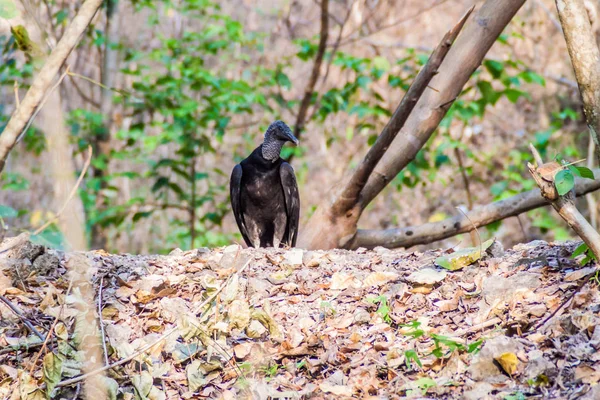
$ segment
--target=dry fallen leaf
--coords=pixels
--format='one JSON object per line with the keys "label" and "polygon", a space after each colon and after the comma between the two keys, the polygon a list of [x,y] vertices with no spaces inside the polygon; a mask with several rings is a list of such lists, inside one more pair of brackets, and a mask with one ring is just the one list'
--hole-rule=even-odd
{"label": "dry fallen leaf", "polygon": [[373,272],[365,278],[362,283],[362,287],[381,286],[389,282],[395,281],[399,279],[399,274],[392,272]]}
{"label": "dry fallen leaf", "polygon": [[342,290],[346,289],[350,287],[360,287],[360,283],[353,275],[337,272],[332,275],[331,282],[330,290]]}
{"label": "dry fallen leaf", "polygon": [[432,268],[424,268],[410,274],[407,278],[408,281],[414,284],[425,285],[433,285],[442,281],[446,278],[447,272],[443,270],[440,270]]}
{"label": "dry fallen leaf", "polygon": [[518,364],[518,358],[514,353],[508,352],[502,354],[499,356],[494,358],[501,366],[504,371],[511,376],[516,373]]}
{"label": "dry fallen leaf", "polygon": [[327,382],[322,382],[318,387],[325,393],[331,393],[337,396],[353,396],[353,390],[350,386],[344,385],[337,385],[331,384]]}

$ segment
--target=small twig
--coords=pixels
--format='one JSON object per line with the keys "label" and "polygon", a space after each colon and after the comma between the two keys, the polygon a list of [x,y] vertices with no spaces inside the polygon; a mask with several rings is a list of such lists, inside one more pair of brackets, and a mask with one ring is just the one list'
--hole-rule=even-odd
{"label": "small twig", "polygon": [[18,83],[15,79],[14,84],[14,90],[16,107],[18,108],[20,105],[19,91],[18,93],[19,86]]}
{"label": "small twig", "polygon": [[88,169],[91,162],[92,154],[92,148],[90,145],[88,148],[88,156],[86,160],[82,170],[77,180],[75,185],[72,189],[70,193],[62,207],[59,211],[54,217],[49,220],[34,232],[33,235],[37,235],[53,223],[56,222],[64,211],[71,200],[75,195]]}
{"label": "small twig", "polygon": [[[132,360],[139,355],[145,352],[164,340],[169,336],[178,330],[178,327],[173,327],[165,332],[153,342],[143,347],[129,356],[112,364],[103,367],[79,376],[59,382],[55,387],[61,387],[71,385],[83,381],[89,377],[124,364]],[[240,270],[230,275],[226,281],[210,296],[197,307],[195,313],[196,314],[201,311],[204,306],[214,300],[215,297],[224,289],[234,276],[241,274],[250,262],[250,258]]]}
{"label": "small twig", "polygon": [[44,342],[45,338],[33,325],[22,313],[9,299],[2,295],[0,295],[0,299],[20,318],[28,329],[37,336]]}
{"label": "small twig", "polygon": [[452,333],[446,334],[446,336],[453,337],[457,337],[464,336],[468,334],[476,332],[481,331],[487,328],[501,323],[503,321],[498,317],[494,317],[494,318],[472,326],[470,327],[458,330]]}
{"label": "small twig", "polygon": [[65,71],[59,78],[55,85],[51,87],[44,97],[39,105],[35,110],[31,117],[28,121],[24,128],[21,132],[16,142],[20,142],[20,141],[27,131],[35,119],[37,115],[41,110],[46,103],[52,92],[61,84],[69,70],[69,66],[67,66]]}
{"label": "small twig", "polygon": [[562,310],[569,304],[574,297],[583,287],[587,283],[590,276],[597,272],[592,272],[594,273],[589,274],[584,277],[579,285],[569,297],[562,302],[560,306],[549,315],[549,316],[542,320],[531,329],[530,332],[536,331],[542,328]]}
{"label": "small twig", "polygon": [[35,348],[43,345],[43,342],[39,341],[41,342],[35,343],[26,344],[18,345],[6,346],[6,347],[0,350],[0,355],[2,355],[10,353],[14,351],[25,350],[32,350]]}
{"label": "small twig", "polygon": [[81,384],[77,384],[74,396],[73,395],[73,400],[75,400],[79,398],[80,390],[81,392]]}
{"label": "small twig", "polygon": [[106,345],[106,338],[103,320],[102,315],[102,297],[103,277],[101,277],[98,295],[98,313],[101,333],[102,339],[101,337],[102,342],[103,352],[105,362],[105,366],[109,365],[109,361],[108,356]]}
{"label": "small twig", "polygon": [[42,347],[37,354],[31,366],[29,373],[32,375],[36,364],[39,359],[46,348],[48,342],[62,313],[66,302],[66,298],[70,293],[73,284],[73,280],[71,278],[65,297],[65,302],[61,305],[60,309],[51,326],[42,345]]}
{"label": "small twig", "polygon": [[458,207],[455,208],[459,211],[460,211],[471,224],[475,231],[477,235],[479,243],[479,255],[481,258],[482,254],[482,242],[480,234],[477,227],[469,217],[463,210]]}
{"label": "small twig", "polygon": [[317,81],[320,75],[320,71],[323,58],[327,46],[328,30],[328,18],[329,20],[328,10],[329,0],[321,0],[321,14],[320,39],[311,74],[309,81],[305,87],[303,98],[302,98],[294,127],[294,134],[298,139],[304,128],[306,121],[307,113]]}

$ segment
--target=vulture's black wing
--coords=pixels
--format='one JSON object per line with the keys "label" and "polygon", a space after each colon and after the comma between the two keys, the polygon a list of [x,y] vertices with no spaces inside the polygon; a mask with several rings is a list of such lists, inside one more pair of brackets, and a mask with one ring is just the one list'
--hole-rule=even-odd
{"label": "vulture's black wing", "polygon": [[282,162],[280,169],[280,177],[285,199],[285,205],[287,217],[287,225],[285,234],[282,240],[285,243],[293,247],[296,245],[298,231],[300,207],[299,193],[294,171],[290,164],[286,162]]}
{"label": "vulture's black wing", "polygon": [[243,238],[248,246],[252,248],[252,244],[248,237],[248,232],[245,223],[241,205],[241,195],[242,177],[243,171],[241,165],[237,164],[234,168],[231,176],[230,183],[230,194],[232,209],[238,226]]}

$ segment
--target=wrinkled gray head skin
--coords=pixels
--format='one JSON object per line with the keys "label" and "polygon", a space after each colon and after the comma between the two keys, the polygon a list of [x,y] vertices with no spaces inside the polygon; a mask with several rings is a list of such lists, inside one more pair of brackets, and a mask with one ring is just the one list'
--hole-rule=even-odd
{"label": "wrinkled gray head skin", "polygon": [[274,139],[284,141],[289,141],[297,145],[299,142],[297,138],[293,135],[292,131],[287,124],[280,120],[277,120],[270,124],[265,133],[265,141]]}
{"label": "wrinkled gray head skin", "polygon": [[289,126],[282,121],[278,120],[269,125],[265,133],[262,148],[262,154],[265,159],[275,162],[279,158],[281,149],[285,142],[291,142],[298,146],[299,141],[293,134]]}

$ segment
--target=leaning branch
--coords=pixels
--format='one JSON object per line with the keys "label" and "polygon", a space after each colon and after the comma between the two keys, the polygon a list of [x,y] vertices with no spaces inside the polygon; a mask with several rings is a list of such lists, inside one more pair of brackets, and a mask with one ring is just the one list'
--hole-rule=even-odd
{"label": "leaning branch", "polygon": [[583,0],[555,0],[559,16],[563,29],[568,51],[570,56],[582,99],[584,112],[591,135],[596,145],[596,156],[600,164],[600,85],[600,51],[596,42],[596,37],[591,25]]}
{"label": "leaning branch", "polygon": [[472,74],[480,65],[486,54],[503,30],[526,0],[487,0],[464,27],[463,31],[451,48],[437,76],[433,79],[431,85],[438,91],[426,91],[407,120],[401,132],[377,165],[361,194],[361,205],[363,209],[374,199],[395,176],[415,158],[418,152],[430,138],[454,101],[459,95]]}
{"label": "leaning branch", "polygon": [[[426,244],[445,239],[464,233],[470,232],[474,227],[478,228],[547,205],[547,201],[541,196],[539,190],[534,189],[487,205],[475,208],[464,215],[459,215],[442,221],[415,226],[382,230],[358,230],[356,237],[352,244],[352,248],[364,247],[369,248],[380,246],[391,248],[403,247],[407,248],[415,245]],[[574,189],[577,197],[600,189],[600,179],[595,180],[583,179],[578,178]],[[600,176],[600,168],[593,171],[596,176]]]}
{"label": "leaning branch", "polygon": [[341,194],[333,205],[334,212],[342,214],[350,210],[357,204],[360,194],[378,163],[398,134],[431,80],[438,72],[439,68],[448,52],[473,10],[473,5],[453,28],[448,31],[432,53],[427,63],[420,71],[391,118],[350,179]]}
{"label": "leaning branch", "polygon": [[8,155],[14,146],[38,107],[43,100],[46,93],[50,88],[61,67],[73,49],[78,43],[82,34],[90,23],[96,12],[104,0],[86,0],[42,68],[11,118],[0,136],[0,173],[3,169]]}
{"label": "leaning branch", "polygon": [[294,135],[298,138],[304,128],[307,113],[315,86],[319,78],[321,66],[327,44],[328,36],[328,21],[329,17],[328,12],[328,0],[321,0],[321,16],[320,39],[318,48],[310,79],[305,89],[305,93],[300,106],[294,128]]}
{"label": "leaning branch", "polygon": [[530,148],[535,160],[535,164],[527,163],[530,172],[540,190],[542,196],[557,212],[560,216],[578,235],[587,245],[596,257],[596,259],[600,259],[600,235],[585,218],[579,211],[575,205],[573,189],[563,195],[560,195],[555,184],[555,175],[564,168],[561,165],[553,161],[545,164],[536,148],[530,144]]}

